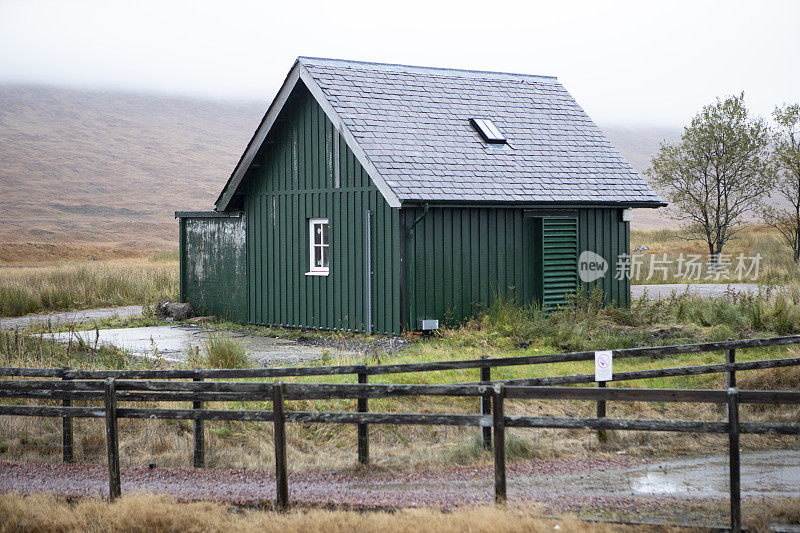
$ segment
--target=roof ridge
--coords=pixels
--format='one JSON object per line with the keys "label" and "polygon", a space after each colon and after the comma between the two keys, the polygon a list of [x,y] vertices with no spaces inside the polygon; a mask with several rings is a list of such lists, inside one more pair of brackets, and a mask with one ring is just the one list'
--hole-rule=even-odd
{"label": "roof ridge", "polygon": [[395,63],[387,63],[342,59],[299,56],[296,60],[304,65],[314,64],[332,66],[372,67],[374,70],[403,71],[418,73],[425,73],[440,72],[470,77],[487,76],[503,79],[534,79],[538,81],[557,82],[557,76],[515,73],[496,71],[490,71],[441,67],[419,66]]}

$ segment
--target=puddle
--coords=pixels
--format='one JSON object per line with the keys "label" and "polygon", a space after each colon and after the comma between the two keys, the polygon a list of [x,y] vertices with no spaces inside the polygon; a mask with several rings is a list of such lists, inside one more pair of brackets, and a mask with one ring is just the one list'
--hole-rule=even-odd
{"label": "puddle", "polygon": [[[203,354],[203,346],[208,338],[208,331],[198,327],[173,325],[163,326],[82,331],[46,334],[46,336],[65,343],[72,337],[80,337],[86,344],[112,346],[126,350],[132,355],[149,358],[159,358],[173,362],[185,360],[190,350],[197,346]],[[315,346],[307,346],[288,339],[277,339],[231,332],[226,334],[242,343],[249,358],[264,366],[275,364],[294,364],[321,359],[326,356],[355,356],[356,352]]]}
{"label": "puddle", "polygon": [[[608,495],[657,496],[668,496],[682,498],[726,498],[729,493],[728,477],[729,471],[727,455],[677,460],[622,469],[599,472],[583,472],[579,475],[545,476],[518,481],[520,485],[536,486],[538,490],[561,492],[589,492]],[[775,450],[741,454],[742,495],[750,497],[800,497],[800,450]]]}

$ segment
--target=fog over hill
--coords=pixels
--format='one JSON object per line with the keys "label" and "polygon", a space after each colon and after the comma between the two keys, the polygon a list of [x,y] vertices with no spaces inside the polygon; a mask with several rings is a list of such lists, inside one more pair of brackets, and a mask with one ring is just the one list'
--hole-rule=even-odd
{"label": "fog over hill", "polygon": [[[270,102],[220,102],[129,93],[80,91],[48,87],[0,86],[0,242],[71,242],[153,249],[176,247],[178,229],[172,212],[185,209],[210,209]],[[611,126],[603,128],[611,140],[638,171],[644,170],[663,139],[676,139],[679,132],[673,129]],[[664,224],[652,210],[643,210],[635,219],[637,225],[650,227]]]}

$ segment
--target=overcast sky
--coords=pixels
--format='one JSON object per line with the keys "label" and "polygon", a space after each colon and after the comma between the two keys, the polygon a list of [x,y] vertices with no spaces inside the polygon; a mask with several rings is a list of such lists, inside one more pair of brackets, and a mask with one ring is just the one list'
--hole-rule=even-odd
{"label": "overcast sky", "polygon": [[777,103],[800,100],[800,1],[678,1],[674,0],[618,2],[586,1],[471,2],[403,1],[217,1],[68,1],[0,0],[0,83],[28,83],[174,94],[219,99],[254,99],[266,103],[271,100],[297,55],[303,55],[424,65],[556,75],[596,121],[606,124],[649,124],[675,126],[684,124],[700,107],[718,96],[744,91],[752,110],[767,115]]}

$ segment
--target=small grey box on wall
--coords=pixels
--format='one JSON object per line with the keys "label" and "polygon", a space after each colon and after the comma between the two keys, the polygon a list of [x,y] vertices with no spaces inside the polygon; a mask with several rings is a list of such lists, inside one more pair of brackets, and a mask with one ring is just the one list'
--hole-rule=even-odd
{"label": "small grey box on wall", "polygon": [[434,330],[439,329],[439,323],[438,319],[423,319],[418,321],[418,325],[417,329],[423,331]]}

